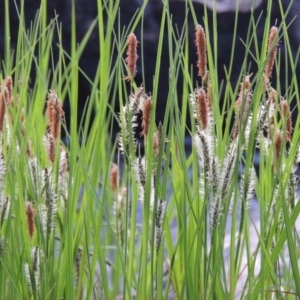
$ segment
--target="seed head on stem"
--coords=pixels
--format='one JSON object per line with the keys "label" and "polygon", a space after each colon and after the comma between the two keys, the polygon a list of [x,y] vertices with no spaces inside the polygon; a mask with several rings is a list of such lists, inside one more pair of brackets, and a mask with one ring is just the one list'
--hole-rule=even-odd
{"label": "seed head on stem", "polygon": [[265,69],[265,76],[267,80],[268,81],[271,76],[277,53],[278,37],[278,28],[274,26],[273,26],[270,31],[267,49],[268,56],[268,60]]}
{"label": "seed head on stem", "polygon": [[238,97],[235,103],[236,111],[236,116],[235,121],[233,127],[232,136],[233,140],[237,138],[239,132],[247,118],[249,107],[252,97],[252,92],[251,88],[250,77],[252,75],[246,75],[244,79],[240,86],[240,90],[238,96]]}
{"label": "seed head on stem", "polygon": [[49,126],[49,131],[55,140],[59,137],[61,120],[64,115],[64,112],[62,108],[62,104],[60,100],[58,98],[55,92],[56,91],[50,91],[49,95],[48,96],[47,107],[47,111]]}
{"label": "seed head on stem", "polygon": [[160,122],[158,126],[158,130],[154,133],[153,138],[153,149],[155,157],[158,158],[160,147],[160,143],[162,135],[162,131],[163,127],[162,128],[162,123]]}
{"label": "seed head on stem", "polygon": [[26,206],[26,210],[27,224],[29,235],[32,240],[32,238],[34,233],[35,227],[34,218],[35,220],[36,210],[34,208],[32,203],[28,201],[27,201],[25,205]]}
{"label": "seed head on stem", "polygon": [[110,171],[110,182],[112,190],[113,191],[115,192],[116,191],[118,187],[119,175],[119,171],[118,167],[114,162],[113,164]]}
{"label": "seed head on stem", "polygon": [[277,173],[279,169],[282,145],[283,140],[282,133],[280,130],[276,130],[274,133],[274,147],[275,155],[273,163],[273,169],[274,173]]}
{"label": "seed head on stem", "polygon": [[281,110],[283,118],[283,122],[284,121],[286,125],[285,130],[285,139],[287,142],[291,142],[291,136],[293,128],[292,127],[292,122],[291,115],[288,102],[286,101],[288,100],[284,100],[282,101],[281,102]]}
{"label": "seed head on stem", "polygon": [[195,42],[197,50],[198,59],[197,63],[198,71],[198,75],[204,79],[207,73],[207,63],[206,44],[206,38],[204,30],[202,26],[200,25],[199,24],[196,28],[196,38]]}
{"label": "seed head on stem", "polygon": [[8,76],[5,80],[4,85],[7,89],[7,99],[6,99],[8,104],[12,104],[13,102],[13,81],[11,76]]}
{"label": "seed head on stem", "polygon": [[6,109],[6,100],[7,88],[5,88],[1,91],[0,92],[0,132],[2,132],[4,126],[4,122]]}
{"label": "seed head on stem", "polygon": [[130,33],[128,36],[127,42],[128,46],[126,54],[127,54],[127,56],[125,60],[127,66],[128,72],[128,74],[124,79],[129,82],[131,79],[131,78],[135,77],[137,71],[136,64],[138,58],[137,51],[137,46],[138,42],[136,37],[134,33]]}
{"label": "seed head on stem", "polygon": [[48,124],[49,132],[47,136],[48,154],[49,158],[51,162],[54,162],[55,158],[55,152],[57,141],[57,140],[60,136],[60,132],[61,120],[64,116],[64,112],[62,108],[62,104],[60,100],[58,98],[55,92],[56,91],[50,91],[49,95],[48,96],[47,106]]}
{"label": "seed head on stem", "polygon": [[201,88],[196,91],[197,115],[198,121],[201,125],[203,130],[207,129],[208,126],[210,121],[209,118],[209,104],[207,100],[206,91],[205,93],[204,89]]}
{"label": "seed head on stem", "polygon": [[147,136],[149,128],[150,122],[151,111],[152,103],[151,97],[148,97],[143,103],[143,108],[142,125],[142,129],[141,136]]}

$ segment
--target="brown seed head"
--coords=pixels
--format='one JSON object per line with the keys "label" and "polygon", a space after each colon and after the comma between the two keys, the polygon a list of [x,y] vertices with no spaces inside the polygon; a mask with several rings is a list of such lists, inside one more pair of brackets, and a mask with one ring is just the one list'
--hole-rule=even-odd
{"label": "brown seed head", "polygon": [[126,81],[130,81],[132,79],[131,78],[135,77],[137,71],[136,67],[136,63],[138,58],[137,51],[137,46],[138,42],[136,37],[134,33],[132,33],[128,35],[127,43],[128,43],[127,53],[126,51],[127,56],[125,60],[127,67],[128,71],[128,75],[124,78]]}
{"label": "brown seed head", "polygon": [[50,91],[49,96],[48,94],[47,109],[48,121],[49,131],[55,140],[59,138],[60,132],[60,128],[61,120],[64,115],[64,112],[62,108],[62,104],[60,100],[58,99],[56,94],[55,91]]}
{"label": "brown seed head", "polygon": [[269,37],[267,50],[268,56],[268,61],[265,68],[265,74],[268,80],[271,77],[272,71],[275,61],[277,53],[278,39],[278,28],[274,26],[273,26],[270,31]]}
{"label": "brown seed head", "polygon": [[281,102],[281,110],[284,121],[286,125],[286,131],[285,138],[287,142],[291,142],[291,136],[293,128],[292,127],[292,120],[290,111],[288,102],[286,101],[288,100],[284,100],[282,101]]}
{"label": "brown seed head", "polygon": [[153,136],[153,149],[155,157],[157,158],[159,154],[159,146],[160,142],[159,137],[159,133],[157,132],[155,132]]}
{"label": "brown seed head", "polygon": [[47,136],[47,149],[49,160],[53,163],[55,160],[56,152],[55,154],[56,150],[56,141],[53,137],[52,134],[48,133]]}
{"label": "brown seed head", "polygon": [[207,99],[205,90],[201,88],[196,91],[197,110],[197,112],[198,120],[201,125],[203,129],[206,129],[208,127],[209,117],[209,105]]}
{"label": "brown seed head", "polygon": [[[269,109],[272,109],[272,106],[275,106],[276,102],[277,104],[278,95],[277,91],[274,88],[270,87],[268,91],[268,99],[267,104],[269,107]],[[273,115],[269,117],[269,124],[272,125],[274,124],[274,113],[271,114]]]}
{"label": "brown seed head", "polygon": [[61,146],[60,149],[60,155],[59,170],[59,174],[61,175],[68,172],[69,168],[68,161],[68,154],[65,148]]}
{"label": "brown seed head", "polygon": [[238,95],[238,99],[236,100],[235,105],[236,109],[239,110],[242,105],[244,105],[244,109],[248,110],[249,102],[250,100],[248,96],[250,96],[252,95],[250,77],[252,76],[250,75],[246,75],[244,78],[243,82],[240,83],[240,90]]}
{"label": "brown seed head", "polygon": [[6,98],[7,104],[12,104],[13,102],[13,81],[11,76],[8,76],[5,80],[4,85],[7,89],[7,100]]}
{"label": "brown seed head", "polygon": [[112,190],[113,191],[115,192],[116,191],[118,187],[119,177],[119,170],[117,164],[113,163],[110,171],[110,182]]}
{"label": "brown seed head", "polygon": [[6,87],[1,91],[0,92],[0,132],[2,132],[4,126],[4,122],[6,109],[6,99],[7,89]]}
{"label": "brown seed head", "polygon": [[250,90],[251,86],[251,82],[250,77],[251,79],[252,74],[248,75],[245,75],[244,80],[240,85],[241,86],[240,89],[241,91]]}
{"label": "brown seed head", "polygon": [[273,163],[273,169],[276,174],[279,169],[282,144],[283,141],[282,132],[278,130],[274,132],[274,143],[275,155]]}
{"label": "brown seed head", "polygon": [[[250,76],[246,76],[244,81],[242,82],[240,86],[240,90],[238,96],[238,98],[235,103],[236,112],[236,116],[235,121],[233,126],[232,137],[234,139],[236,139],[238,135],[239,130],[243,124],[246,120],[249,108],[250,103],[252,98],[252,94],[250,80]],[[250,89],[245,89],[247,87]]]}
{"label": "brown seed head", "polygon": [[142,125],[142,129],[141,136],[147,136],[149,128],[150,123],[151,109],[152,105],[152,101],[151,97],[147,97],[143,104],[143,108]]}
{"label": "brown seed head", "polygon": [[198,76],[202,77],[203,80],[207,73],[207,63],[206,44],[206,38],[204,30],[202,26],[200,25],[199,24],[196,28],[196,38],[195,42],[197,50],[198,59],[197,63],[198,71]]}
{"label": "brown seed head", "polygon": [[268,93],[269,101],[270,99],[271,103],[276,103],[277,101],[278,95],[277,91],[273,88],[270,88],[269,92]]}
{"label": "brown seed head", "polygon": [[30,238],[32,239],[34,232],[35,228],[34,219],[36,214],[36,210],[34,208],[32,203],[28,201],[25,203],[26,215],[27,221],[27,225],[29,233]]}

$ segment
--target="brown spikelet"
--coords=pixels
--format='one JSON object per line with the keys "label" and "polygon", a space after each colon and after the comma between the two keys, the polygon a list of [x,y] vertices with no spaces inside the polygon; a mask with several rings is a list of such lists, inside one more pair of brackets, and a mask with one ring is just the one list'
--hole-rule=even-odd
{"label": "brown spikelet", "polygon": [[117,190],[118,186],[119,177],[118,173],[119,175],[119,170],[117,164],[113,163],[110,171],[110,183],[112,190],[113,191],[115,192]]}
{"label": "brown spikelet", "polygon": [[[155,157],[158,158],[159,153],[160,149],[160,144],[162,136],[162,132],[163,126],[161,122],[159,122],[158,129],[154,134],[153,137],[153,149]],[[167,139],[164,141],[167,142]]]}
{"label": "brown spikelet", "polygon": [[265,68],[265,75],[267,78],[268,79],[271,77],[272,71],[275,61],[277,53],[278,37],[278,28],[274,26],[273,26],[270,31],[267,49],[268,57],[268,61]]}
{"label": "brown spikelet", "polygon": [[56,94],[55,91],[50,91],[49,96],[48,94],[47,109],[49,131],[52,136],[55,140],[59,138],[60,132],[60,130],[61,120],[64,115],[64,112],[62,108],[62,104],[60,100],[58,99]]}
{"label": "brown spikelet", "polygon": [[202,26],[200,25],[199,24],[196,28],[196,38],[195,42],[197,50],[198,59],[197,63],[198,71],[198,76],[202,77],[203,80],[207,73],[207,62],[206,43],[206,38],[204,30]]}
{"label": "brown spikelet", "polygon": [[235,140],[237,138],[239,130],[238,132],[238,123],[236,122],[235,121],[232,133],[232,138]]}
{"label": "brown spikelet", "polygon": [[275,155],[273,163],[273,170],[276,174],[279,169],[280,160],[282,145],[283,140],[282,133],[281,131],[277,130],[274,134],[274,143]]}
{"label": "brown spikelet", "polygon": [[56,147],[56,142],[51,133],[50,133],[48,134],[47,135],[47,149],[49,160],[53,163],[55,161]]}
{"label": "brown spikelet", "polygon": [[[278,94],[276,90],[274,88],[270,87],[268,91],[268,99],[267,104],[271,110],[272,106],[276,105],[278,96]],[[269,117],[269,125],[273,125],[274,123],[274,113],[273,115]]]}
{"label": "brown spikelet", "polygon": [[7,89],[7,100],[6,98],[7,104],[12,104],[13,102],[13,81],[11,76],[8,76],[5,80],[4,85]]}
{"label": "brown spikelet", "polygon": [[272,101],[270,102],[275,104],[277,101],[278,95],[277,91],[273,88],[270,88],[268,94],[269,100]]}
{"label": "brown spikelet", "polygon": [[64,112],[63,110],[61,101],[58,98],[55,92],[56,91],[50,91],[49,96],[48,94],[47,106],[48,124],[49,132],[47,136],[47,144],[48,156],[51,162],[53,163],[55,159],[56,145],[57,139],[59,138],[60,134],[60,129],[62,117],[64,116]]}
{"label": "brown spikelet", "polygon": [[127,44],[128,44],[127,53],[126,51],[127,56],[125,60],[127,67],[128,71],[128,75],[124,78],[126,81],[130,81],[132,79],[131,78],[135,77],[137,71],[136,67],[136,63],[138,58],[137,51],[137,46],[138,42],[136,37],[134,33],[132,33],[128,35]]}
{"label": "brown spikelet", "polygon": [[36,210],[34,208],[32,203],[28,201],[27,201],[25,205],[26,211],[27,225],[30,238],[32,239],[34,232],[35,228],[34,219],[36,214]]}
{"label": "brown spikelet", "polygon": [[288,102],[286,101],[288,100],[285,100],[281,101],[281,110],[284,121],[286,124],[285,131],[286,129],[285,139],[287,142],[291,142],[291,136],[293,128],[292,127],[292,122],[291,115]]}
{"label": "brown spikelet", "polygon": [[34,157],[33,154],[32,149],[30,145],[30,141],[27,141],[26,152],[28,158],[33,158]]}
{"label": "brown spikelet", "polygon": [[5,113],[6,109],[5,92],[7,89],[8,88],[4,88],[1,92],[0,90],[0,132],[2,132],[4,125]]}
{"label": "brown spikelet", "polygon": [[157,158],[159,154],[159,146],[160,142],[159,137],[159,133],[157,132],[155,132],[153,136],[153,149],[155,157]]}
{"label": "brown spikelet", "polygon": [[69,171],[68,158],[68,154],[66,150],[62,145],[60,148],[60,155],[59,170],[59,175],[67,173]]}
{"label": "brown spikelet", "polygon": [[251,83],[250,79],[252,75],[252,74],[248,75],[245,75],[244,80],[241,84],[241,91],[250,90],[251,88]]}
{"label": "brown spikelet", "polygon": [[206,95],[206,92],[203,90],[205,89],[199,88],[196,93],[197,109],[198,122],[200,123],[203,129],[205,129],[208,127],[209,117],[209,107]]}
{"label": "brown spikelet", "polygon": [[143,104],[143,108],[142,125],[142,129],[141,136],[147,136],[149,128],[150,122],[151,111],[152,103],[151,97],[147,97]]}
{"label": "brown spikelet", "polygon": [[238,96],[238,97],[235,103],[236,112],[236,116],[235,121],[233,126],[232,137],[234,139],[236,139],[238,135],[239,129],[243,124],[246,120],[250,103],[252,98],[252,93],[251,89],[250,76],[252,75],[246,75],[244,79],[240,86],[240,90]]}
{"label": "brown spikelet", "polygon": [[246,99],[247,95],[251,93],[251,85],[250,78],[252,74],[250,75],[246,75],[244,78],[243,82],[240,83],[240,90],[238,95],[238,99],[236,100],[235,105],[236,109],[239,110],[239,109],[243,103],[243,101],[248,100]]}

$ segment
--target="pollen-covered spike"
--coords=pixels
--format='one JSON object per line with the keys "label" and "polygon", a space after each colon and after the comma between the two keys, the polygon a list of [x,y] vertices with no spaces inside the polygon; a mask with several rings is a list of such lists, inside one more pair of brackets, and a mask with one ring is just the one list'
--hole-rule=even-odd
{"label": "pollen-covered spike", "polygon": [[36,288],[39,289],[40,287],[40,254],[41,256],[40,250],[38,246],[37,246],[32,249],[32,255],[33,267],[35,282]]}
{"label": "pollen-covered spike", "polygon": [[30,274],[29,265],[30,264],[26,263],[24,265],[24,270],[23,270],[25,278],[27,285],[28,292],[31,294],[32,292],[32,286]]}
{"label": "pollen-covered spike", "polygon": [[214,231],[219,223],[219,220],[222,212],[221,211],[221,201],[220,196],[217,196],[216,200],[213,206],[211,213],[211,227],[213,231]]}
{"label": "pollen-covered spike", "polygon": [[10,197],[6,196],[5,198],[2,192],[0,203],[0,220],[1,222],[6,219],[7,219],[9,215],[10,206],[11,200],[10,202]]}
{"label": "pollen-covered spike", "polygon": [[5,159],[4,154],[1,150],[0,152],[0,204],[1,206],[1,202],[3,199],[2,194],[1,194],[3,190],[5,177],[6,176],[6,172]]}
{"label": "pollen-covered spike", "polygon": [[30,238],[32,239],[33,235],[34,235],[35,227],[34,218],[35,220],[36,211],[33,206],[33,204],[29,201],[27,201],[25,205],[26,209],[26,211],[27,225]]}
{"label": "pollen-covered spike", "polygon": [[163,225],[166,211],[166,201],[163,199],[159,199],[157,205],[156,215],[155,226],[155,241],[156,251],[158,251],[160,247],[162,239],[164,233],[163,229]]}
{"label": "pollen-covered spike", "polygon": [[125,235],[124,222],[126,207],[127,190],[126,187],[122,187],[119,192],[115,201],[113,204],[113,213],[115,214],[116,218],[116,230],[121,246],[125,245],[124,244]]}
{"label": "pollen-covered spike", "polygon": [[145,159],[141,156],[136,159],[135,167],[136,177],[139,184],[144,188],[146,184],[146,166]]}
{"label": "pollen-covered spike", "polygon": [[147,96],[144,92],[144,91],[143,87],[139,87],[136,91],[129,96],[129,109],[131,113],[132,116],[136,115],[139,111],[141,104],[147,97]]}
{"label": "pollen-covered spike", "polygon": [[251,204],[251,200],[253,199],[255,191],[256,175],[254,167],[251,167],[245,182],[245,174],[243,174],[241,178],[240,189],[241,199],[244,200],[246,210],[247,209],[249,209]]}
{"label": "pollen-covered spike", "polygon": [[238,148],[236,143],[231,143],[227,152],[227,154],[223,162],[222,173],[221,171],[220,180],[220,192],[222,200],[223,201],[226,197],[228,193],[230,185],[233,175],[235,167],[235,163],[237,158],[237,152]]}
{"label": "pollen-covered spike", "polygon": [[45,201],[47,212],[47,233],[51,232],[54,229],[55,225],[55,218],[57,210],[57,196],[55,193],[53,188],[52,177],[50,173],[48,168],[45,168],[43,174],[44,191]]}

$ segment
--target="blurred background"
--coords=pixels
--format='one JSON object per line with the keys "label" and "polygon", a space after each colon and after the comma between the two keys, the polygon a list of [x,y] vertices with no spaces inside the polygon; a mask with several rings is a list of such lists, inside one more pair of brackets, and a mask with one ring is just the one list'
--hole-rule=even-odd
{"label": "blurred background", "polygon": [[[214,0],[217,13],[217,64],[220,85],[226,83],[225,68],[229,67],[231,54],[234,48],[234,62],[230,79],[231,84],[235,87],[238,80],[245,55],[245,47],[241,41],[246,41],[251,15],[251,9],[254,9],[254,19],[259,20],[257,28],[258,43],[261,43],[265,25],[264,21],[268,5],[268,0],[238,0]],[[137,74],[135,81],[138,86],[142,84],[147,92],[151,93],[154,88],[158,88],[157,100],[160,109],[156,112],[156,122],[164,120],[164,108],[167,100],[169,89],[169,46],[166,33],[163,47],[162,62],[158,87],[153,87],[157,49],[163,5],[162,0],[149,0],[146,6],[143,22],[139,22],[134,32],[138,40],[143,42],[143,55],[139,52],[139,56],[144,58],[144,66],[145,80],[143,80],[142,60],[138,59]],[[12,1],[0,0],[0,59],[4,59],[5,51],[5,40],[9,39],[12,51],[15,49],[18,35],[19,21],[20,0]],[[188,26],[189,56],[189,64],[194,72],[192,76],[194,83],[200,80],[197,76],[196,64],[197,60],[196,51],[194,43],[195,23],[191,13],[186,10],[186,2],[182,0],[170,0],[168,4],[173,23],[180,34],[184,25]],[[279,24],[282,20],[281,9],[287,12],[286,19],[286,24],[290,24],[288,31],[293,56],[297,57],[300,40],[300,20],[297,16],[300,12],[300,1],[295,1],[292,5],[290,0],[282,0],[282,6],[278,0],[272,0],[271,5],[272,25]],[[66,51],[70,51],[71,35],[71,22],[72,0],[61,1],[56,0],[47,1],[47,12],[49,20],[57,16],[58,20],[62,25],[63,46]],[[96,0],[75,0],[76,18],[76,32],[78,44],[80,42],[96,18],[98,13]],[[80,67],[87,76],[93,81],[99,61],[99,39],[98,28],[96,25],[79,60]],[[121,29],[129,25],[131,21],[143,4],[144,0],[120,0],[119,18],[117,18],[115,26],[117,31],[119,19]],[[213,19],[213,0],[195,0],[193,3],[198,23],[204,25],[203,19],[205,14],[204,1],[207,6],[208,29],[211,41],[214,34],[212,25]],[[282,67],[285,72],[281,72],[280,82],[281,86],[281,94],[284,95],[289,84],[289,79],[293,71],[285,61],[285,52],[284,41],[279,46]],[[90,95],[91,87],[86,78],[80,74],[78,89],[79,109],[79,117],[82,113],[83,107]],[[41,4],[40,0],[24,0],[24,7],[26,22],[25,28],[29,28]],[[178,101],[182,102],[182,86],[183,76],[179,73],[177,89]],[[10,14],[10,36],[5,36],[4,26],[6,13]],[[58,54],[58,37],[54,34],[53,41],[53,52],[54,64]],[[235,10],[238,5],[239,11],[236,40],[233,40],[233,35],[235,23]],[[69,122],[69,109],[68,99],[64,99],[64,107],[67,122]],[[255,63],[250,58],[248,71],[251,73],[256,71]],[[300,63],[297,62],[296,74],[300,76]],[[34,69],[28,85],[36,75]],[[7,75],[1,64],[2,77]],[[272,81],[276,82],[277,78],[274,74]],[[119,112],[118,101],[115,108]],[[44,87],[47,89],[56,87]]]}

